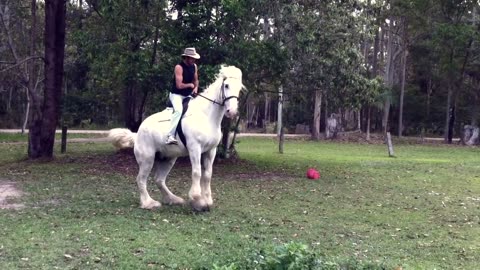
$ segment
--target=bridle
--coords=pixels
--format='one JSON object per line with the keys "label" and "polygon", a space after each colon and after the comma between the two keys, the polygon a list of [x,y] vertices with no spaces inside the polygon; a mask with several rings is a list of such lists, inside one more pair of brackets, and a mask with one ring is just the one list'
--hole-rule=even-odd
{"label": "bridle", "polygon": [[201,94],[197,94],[197,95],[210,101],[215,104],[223,107],[224,105],[225,107],[225,102],[229,100],[230,99],[236,98],[238,100],[239,98],[240,97],[231,95],[233,96],[226,97],[225,92],[225,80],[228,78],[236,78],[234,77],[225,77],[223,80],[221,88],[221,99],[222,99],[221,103],[215,100],[209,98]]}

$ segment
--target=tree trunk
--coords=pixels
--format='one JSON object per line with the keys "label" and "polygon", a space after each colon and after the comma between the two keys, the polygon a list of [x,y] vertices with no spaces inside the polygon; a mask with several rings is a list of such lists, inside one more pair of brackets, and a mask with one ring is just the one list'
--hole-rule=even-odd
{"label": "tree trunk", "polygon": [[360,109],[356,111],[357,117],[357,131],[361,131],[361,109]]}
{"label": "tree trunk", "polygon": [[265,100],[264,109],[264,113],[263,128],[267,129],[267,124],[270,123],[270,97],[268,92],[265,92],[264,94]]}
{"label": "tree trunk", "polygon": [[45,0],[45,77],[44,100],[41,113],[36,109],[30,125],[28,157],[32,159],[41,158],[53,158],[54,139],[60,111],[60,103],[62,92],[64,70],[63,66],[64,62],[65,32],[66,2],[63,0]]}
{"label": "tree trunk", "polygon": [[375,35],[375,39],[373,53],[372,62],[373,60],[372,67],[372,72],[370,78],[375,78],[378,74],[378,62],[379,44],[380,42],[379,31],[378,27],[377,27]]}
{"label": "tree trunk", "polygon": [[230,157],[229,148],[229,140],[231,123],[231,119],[224,117],[223,121],[222,122],[222,137],[221,146],[220,157],[223,158],[227,159]]}
{"label": "tree trunk", "polygon": [[[476,126],[477,126],[478,122],[479,110],[480,103],[479,105],[480,97],[480,79],[476,78],[471,78],[472,83],[474,91],[473,97],[472,108],[471,121],[471,125]],[[472,19],[472,25],[474,28],[477,24],[478,18],[477,10],[477,6],[473,6]],[[475,48],[478,44],[474,41],[472,41],[471,47]],[[478,25],[477,29],[480,28],[480,25]]]}
{"label": "tree trunk", "polygon": [[370,131],[371,129],[371,106],[368,106],[367,113],[367,121],[366,136],[366,140],[369,141],[370,141],[371,137]]}
{"label": "tree trunk", "polygon": [[[387,50],[385,70],[384,77],[384,81],[387,87],[387,88],[391,88],[393,84],[392,83],[391,76],[393,61],[393,33],[392,24],[393,22],[391,17],[390,22],[388,26],[388,32],[389,34],[387,44]],[[391,101],[389,96],[386,96],[384,103],[383,109],[382,128],[384,134],[386,134],[388,130],[388,125],[389,113]]]}
{"label": "tree trunk", "polygon": [[[378,58],[380,43],[380,36],[379,29],[377,26],[375,33],[375,38],[373,51],[372,64],[372,73],[370,74],[370,78],[376,78],[378,75]],[[371,130],[371,112],[372,106],[368,105],[367,111],[367,115],[366,140],[370,142],[371,136],[370,132]]]}
{"label": "tree trunk", "polygon": [[448,125],[448,139],[447,137],[448,144],[451,144],[453,141],[454,126],[456,115],[456,106],[454,103],[450,110],[449,120]]}
{"label": "tree trunk", "polygon": [[[30,112],[30,108],[31,102],[30,93],[36,93],[36,81],[35,76],[36,72],[34,60],[32,58],[27,65],[28,73],[26,95],[27,93],[27,102],[26,106],[24,122],[22,126],[22,134],[24,132],[28,123]],[[36,43],[37,15],[36,17],[37,7],[36,0],[31,0],[31,22],[32,24],[30,34],[30,57],[34,57],[36,53]]]}
{"label": "tree trunk", "polygon": [[388,132],[388,127],[389,111],[391,103],[389,98],[388,96],[384,102],[383,111],[382,126],[383,134],[386,134],[387,130]]}
{"label": "tree trunk", "polygon": [[405,92],[406,74],[406,64],[408,53],[407,49],[405,47],[403,51],[401,65],[402,65],[401,70],[402,74],[401,75],[401,86],[400,91],[399,112],[398,133],[398,137],[402,137],[403,131],[403,114],[404,96]]}
{"label": "tree trunk", "polygon": [[22,127],[21,133],[24,134],[27,126],[28,125],[28,121],[30,113],[30,98],[29,94],[28,89],[26,91],[27,103],[25,107],[25,112],[24,121]]}
{"label": "tree trunk", "polygon": [[338,131],[338,123],[337,121],[336,116],[333,112],[332,115],[327,119],[326,124],[326,129],[325,138],[327,139],[331,139],[336,138]]}
{"label": "tree trunk", "polygon": [[327,129],[327,125],[326,125],[328,118],[328,97],[326,92],[323,96],[324,102],[324,116],[325,130],[325,134],[326,136]]}
{"label": "tree trunk", "polygon": [[125,126],[129,129],[134,132],[136,132],[138,128],[135,121],[136,115],[135,110],[136,112],[136,94],[135,96],[136,91],[135,82],[134,83],[132,78],[127,83],[124,94],[124,116]]}
{"label": "tree trunk", "polygon": [[452,104],[452,100],[453,92],[451,84],[449,84],[448,87],[447,101],[446,108],[445,122],[444,139],[445,143],[451,144],[450,127],[451,119],[453,118],[454,114],[454,110]]}
{"label": "tree trunk", "polygon": [[426,115],[424,123],[421,125],[423,126],[422,131],[422,138],[426,137],[425,136],[426,130],[426,126],[428,122],[429,124],[430,115],[431,97],[431,96],[433,92],[433,86],[431,77],[429,77],[427,84],[427,89],[426,108]]}
{"label": "tree trunk", "polygon": [[321,90],[316,90],[315,93],[314,110],[313,129],[313,137],[316,141],[320,139],[320,132],[321,112],[322,94]]}

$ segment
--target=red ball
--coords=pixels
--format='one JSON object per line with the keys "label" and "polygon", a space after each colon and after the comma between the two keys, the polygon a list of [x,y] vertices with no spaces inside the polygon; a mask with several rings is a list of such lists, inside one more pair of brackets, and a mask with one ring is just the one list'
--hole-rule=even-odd
{"label": "red ball", "polygon": [[309,168],[307,171],[307,178],[315,180],[320,178],[320,173],[316,170],[312,168]]}

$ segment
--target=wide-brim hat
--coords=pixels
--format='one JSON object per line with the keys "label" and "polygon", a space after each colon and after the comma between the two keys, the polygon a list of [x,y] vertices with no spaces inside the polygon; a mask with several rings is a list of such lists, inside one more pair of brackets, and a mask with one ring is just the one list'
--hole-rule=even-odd
{"label": "wide-brim hat", "polygon": [[200,55],[197,53],[195,48],[185,48],[184,53],[181,55],[185,57],[190,57],[196,59],[200,59]]}

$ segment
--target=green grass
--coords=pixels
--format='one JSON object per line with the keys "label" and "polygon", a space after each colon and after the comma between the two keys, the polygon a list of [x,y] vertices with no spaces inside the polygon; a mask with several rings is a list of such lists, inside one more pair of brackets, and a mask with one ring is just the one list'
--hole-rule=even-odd
{"label": "green grass", "polygon": [[[242,138],[237,146],[241,159],[235,163],[219,162],[215,164],[212,186],[216,207],[208,214],[192,214],[188,207],[164,207],[153,212],[138,209],[138,196],[134,179],[137,168],[131,155],[116,153],[108,143],[77,143],[69,147],[66,155],[57,154],[55,162],[47,163],[24,161],[26,145],[1,144],[0,169],[0,179],[16,181],[26,194],[21,200],[29,207],[19,210],[0,210],[0,269],[194,269],[211,267],[213,263],[224,264],[246,260],[256,251],[292,241],[304,243],[316,252],[334,260],[342,261],[351,259],[385,264],[391,269],[399,265],[406,269],[477,269],[480,258],[480,148],[437,146],[401,145],[395,146],[396,158],[388,158],[386,147],[382,145],[360,145],[343,143],[300,141],[286,141],[284,154],[279,154],[277,141],[269,139]],[[173,192],[185,197],[191,184],[189,164],[179,162],[172,172],[169,185]],[[313,181],[304,178],[308,167],[316,167],[321,174],[321,180]],[[161,198],[158,189],[150,182],[151,196]]]}

